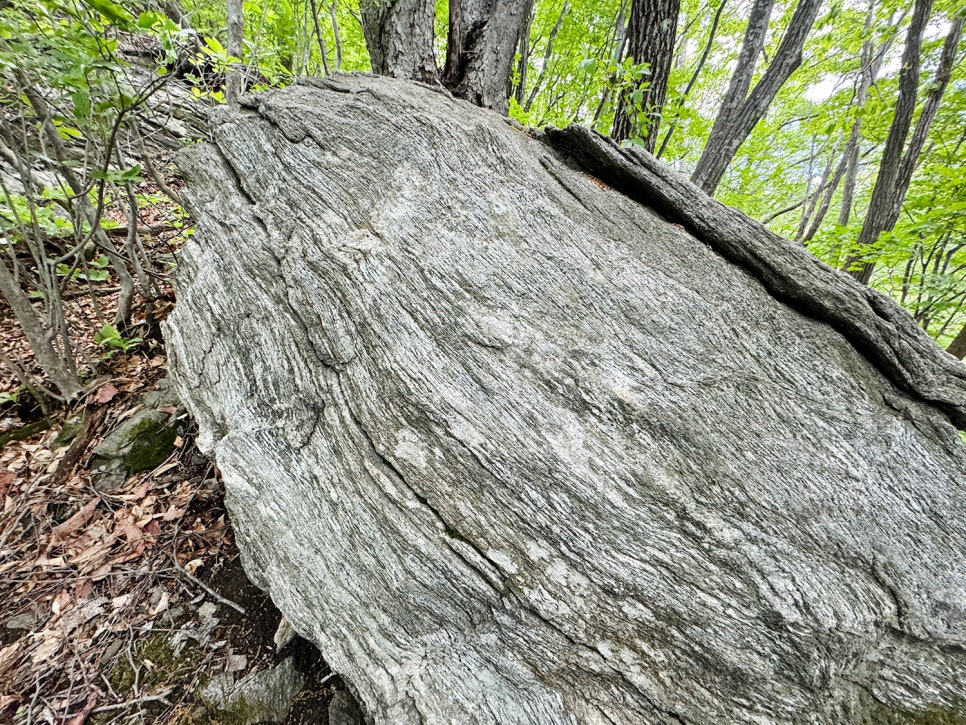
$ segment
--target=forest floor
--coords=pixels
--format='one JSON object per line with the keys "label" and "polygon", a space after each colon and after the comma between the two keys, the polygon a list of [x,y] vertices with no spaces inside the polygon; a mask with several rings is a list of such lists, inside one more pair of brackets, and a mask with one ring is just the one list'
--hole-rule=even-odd
{"label": "forest floor", "polygon": [[[54,725],[219,722],[202,707],[198,689],[217,672],[245,673],[271,667],[291,655],[307,681],[289,714],[286,723],[326,723],[326,704],[340,684],[312,645],[298,637],[279,649],[274,641],[282,617],[270,599],[248,581],[241,566],[218,468],[195,448],[193,423],[181,407],[160,408],[177,416],[178,433],[172,455],[152,469],[129,477],[121,486],[103,490],[91,469],[93,448],[121,422],[140,411],[144,394],[157,389],[168,368],[159,330],[145,328],[145,308],[137,308],[128,338],[143,337],[131,350],[110,352],[94,342],[94,334],[116,312],[118,287],[108,276],[91,299],[86,282],[71,282],[64,297],[74,346],[84,367],[85,396],[70,407],[42,413],[17,391],[17,381],[0,365],[0,467],[0,723],[47,723]],[[144,242],[162,294],[154,312],[161,320],[175,303],[171,283],[174,255],[191,227],[178,208],[145,182],[138,191],[156,201],[141,208]],[[8,307],[0,301],[0,345],[29,366],[32,357]]]}

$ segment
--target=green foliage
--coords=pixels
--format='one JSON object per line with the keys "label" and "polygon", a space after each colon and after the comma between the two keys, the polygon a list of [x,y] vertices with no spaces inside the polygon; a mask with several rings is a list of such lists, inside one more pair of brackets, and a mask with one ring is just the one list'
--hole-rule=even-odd
{"label": "green foliage", "polygon": [[64,264],[58,264],[55,268],[58,275],[62,277],[68,277],[73,280],[79,280],[95,282],[102,282],[108,279],[109,273],[109,258],[105,255],[101,255],[85,264],[85,268],[80,270],[71,268]]}
{"label": "green foliage", "polygon": [[[324,67],[312,17],[312,4],[307,0],[247,0],[244,7],[246,33],[245,62],[253,64],[270,85],[281,86],[291,82],[295,77],[322,74]],[[330,15],[334,5],[342,52],[341,69],[345,71],[370,71],[371,67],[359,20],[358,0],[315,0],[328,63],[333,71],[337,65],[335,34]],[[191,17],[193,27],[206,38],[221,40],[226,39],[226,8],[223,2],[213,3],[200,0],[186,0],[181,4]],[[256,84],[256,90],[265,84]]]}
{"label": "green foliage", "polygon": [[104,358],[110,357],[119,351],[127,353],[136,348],[142,341],[140,337],[127,338],[122,335],[114,325],[106,324],[100,328],[94,337],[94,342],[100,347],[106,350]]}

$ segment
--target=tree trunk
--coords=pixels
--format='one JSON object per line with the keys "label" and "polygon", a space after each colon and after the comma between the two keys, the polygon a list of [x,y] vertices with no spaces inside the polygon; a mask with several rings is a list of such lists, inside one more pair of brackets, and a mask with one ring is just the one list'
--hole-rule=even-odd
{"label": "tree trunk", "polygon": [[628,30],[628,54],[636,64],[645,63],[649,65],[649,72],[642,82],[642,86],[646,84],[641,107],[646,115],[647,121],[643,128],[639,128],[635,105],[630,99],[632,92],[620,94],[611,136],[616,141],[622,141],[638,130],[648,153],[654,151],[667,89],[668,79],[672,64],[680,0],[633,0]]}
{"label": "tree trunk", "polygon": [[540,72],[524,105],[524,111],[529,112],[531,107],[542,87],[544,78],[551,64],[552,53],[555,40],[570,8],[569,0],[565,0],[561,8],[561,11],[556,21],[549,34],[544,54]]}
{"label": "tree trunk", "polygon": [[515,99],[518,105],[522,108],[525,102],[526,94],[527,74],[530,58],[530,47],[529,43],[530,29],[534,15],[534,11],[532,7],[528,16],[527,21],[520,35],[519,44],[518,79],[517,85],[515,89]]}
{"label": "tree trunk", "polygon": [[[867,100],[868,92],[875,80],[884,52],[878,55],[877,62],[873,63],[873,48],[870,39],[863,42],[860,75],[856,89],[856,116],[853,122],[849,139],[842,157],[842,164],[836,174],[837,178],[840,170],[844,180],[843,191],[837,223],[844,227],[849,224],[857,179],[861,132],[862,111]],[[864,27],[866,33],[870,32],[874,14],[875,0],[871,0]],[[884,45],[882,51],[886,49],[888,45]]]}
{"label": "tree trunk", "polygon": [[966,695],[966,606],[963,602],[966,452],[949,420],[966,427],[966,367],[937,347],[894,302],[818,262],[806,251],[718,203],[660,163],[576,126],[533,139],[493,114],[416,85],[383,78],[335,76],[265,94],[242,113],[216,116],[215,145],[193,144],[180,159],[198,231],[182,250],[176,306],[165,327],[172,375],[199,428],[198,444],[216,456],[245,568],[300,633],[314,641],[375,723],[898,723],[912,714],[961,716]]}
{"label": "tree trunk", "polygon": [[533,0],[451,0],[450,8],[447,56],[443,82],[457,96],[480,106],[493,109],[503,114],[507,113],[514,53],[531,13]]}
{"label": "tree trunk", "polygon": [[946,350],[958,359],[963,360],[966,355],[966,323]]}
{"label": "tree trunk", "polygon": [[735,70],[710,134],[691,180],[708,193],[713,195],[728,166],[741,145],[764,115],[778,91],[801,63],[804,42],[817,16],[823,0],[800,0],[776,53],[759,82],[748,92],[758,58],[762,50],[774,0],[755,0]]}
{"label": "tree trunk", "polygon": [[343,56],[342,43],[337,14],[337,2],[333,1],[330,6],[330,16],[335,45],[335,54],[336,52],[335,62],[336,72],[340,72],[342,68]]}
{"label": "tree trunk", "polygon": [[434,84],[439,81],[434,51],[434,36],[435,6],[433,0],[361,0],[360,11],[365,40],[370,56],[373,73]]}
{"label": "tree trunk", "polygon": [[[63,400],[71,401],[79,395],[82,387],[72,367],[73,363],[57,352],[51,343],[51,338],[40,317],[31,304],[27,295],[20,286],[20,282],[8,268],[6,262],[0,259],[0,294],[11,308],[26,337],[38,365],[57,390]],[[72,355],[72,351],[66,350],[66,356]]]}
{"label": "tree trunk", "polygon": [[324,72],[325,75],[329,75],[330,71],[325,43],[318,16],[319,13],[316,0],[310,0],[309,8],[312,15],[313,27],[317,40]]}
{"label": "tree trunk", "polygon": [[[680,103],[682,106],[690,94],[706,62],[712,48],[723,11],[727,3],[727,0],[721,0],[715,13],[706,43],[699,60],[680,98]],[[656,154],[657,158],[661,158],[671,138],[676,127],[676,119],[669,127],[665,135],[660,148]]]}
{"label": "tree trunk", "polygon": [[243,61],[244,21],[244,0],[227,0],[227,24],[228,30],[226,50],[229,56],[239,59],[231,64],[226,77],[225,98],[229,105],[236,106],[245,88],[245,73]]}
{"label": "tree trunk", "polygon": [[[964,21],[959,17],[952,22],[944,43],[941,59],[908,147],[903,151],[915,110],[919,83],[919,67],[922,39],[931,9],[931,0],[922,0],[916,3],[903,56],[903,65],[900,72],[899,93],[896,109],[887,139],[869,207],[856,244],[859,250],[870,248],[883,232],[891,231],[896,224],[917,163],[932,123],[951,75],[955,62]],[[856,268],[857,259],[853,257],[845,265],[851,275],[864,284],[869,284],[875,266],[874,262],[865,262]]]}

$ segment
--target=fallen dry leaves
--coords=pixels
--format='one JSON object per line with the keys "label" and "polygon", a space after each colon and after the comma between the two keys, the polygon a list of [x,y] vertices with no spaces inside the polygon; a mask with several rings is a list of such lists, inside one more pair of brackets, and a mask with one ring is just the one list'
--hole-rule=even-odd
{"label": "fallen dry leaves", "polygon": [[[114,315],[117,289],[108,289],[97,298],[67,295],[66,313],[78,359],[92,367],[94,379],[84,400],[91,425],[72,445],[54,448],[59,422],[84,413],[84,408],[54,413],[54,428],[0,448],[0,725],[11,721],[69,725],[82,725],[98,712],[98,722],[114,721],[138,712],[139,702],[167,703],[172,689],[116,692],[108,682],[112,669],[132,655],[172,608],[197,597],[200,589],[177,569],[202,573],[226,555],[233,555],[218,482],[212,477],[213,468],[192,449],[190,430],[182,433],[174,456],[154,471],[134,476],[116,490],[96,491],[88,470],[90,451],[110,430],[142,408],[138,401],[165,373],[166,361],[159,343],[146,340],[140,352],[101,359],[102,351],[93,344],[93,333]],[[5,352],[33,374],[39,372],[8,307],[0,301],[0,340]],[[170,256],[173,239],[144,239],[149,251]],[[173,214],[170,207],[144,208],[147,225]],[[14,392],[18,382],[0,364],[0,392]],[[155,303],[155,312],[162,316],[171,304],[163,299]],[[162,293],[173,299],[168,283],[159,276]],[[136,310],[136,319],[144,317],[144,308]]]}
{"label": "fallen dry leaves", "polygon": [[[104,654],[119,637],[133,640],[150,631],[175,603],[194,597],[198,589],[179,575],[171,559],[176,555],[178,565],[193,575],[225,554],[228,533],[217,484],[210,476],[211,467],[184,445],[177,457],[149,473],[133,476],[119,489],[101,492],[94,490],[87,470],[80,465],[57,490],[47,485],[64,449],[50,449],[57,431],[50,431],[23,442],[10,444],[1,452],[3,509],[0,519],[0,662],[0,722],[29,706],[35,723],[83,725],[92,713],[124,702],[123,695],[90,684],[103,683],[117,659],[126,655],[118,649],[110,658]],[[110,397],[117,405],[112,425],[126,414],[123,387]],[[118,717],[127,708],[117,707]]]}

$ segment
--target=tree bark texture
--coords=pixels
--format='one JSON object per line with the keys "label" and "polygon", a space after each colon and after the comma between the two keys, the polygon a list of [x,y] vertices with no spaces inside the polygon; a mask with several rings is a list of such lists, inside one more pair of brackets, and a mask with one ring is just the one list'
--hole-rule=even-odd
{"label": "tree bark texture", "polygon": [[370,56],[373,73],[434,84],[438,82],[438,74],[434,52],[434,36],[435,6],[433,0],[361,0],[360,11],[365,40]]}
{"label": "tree bark texture", "polygon": [[[644,81],[647,85],[644,95],[643,108],[648,116],[648,123],[642,134],[646,150],[653,153],[655,146],[667,90],[668,79],[672,65],[680,0],[633,0],[628,29],[628,54],[635,63],[648,63],[649,72]],[[636,128],[633,107],[628,108],[628,93],[620,94],[611,136],[618,142],[627,139]]]}
{"label": "tree bark texture", "polygon": [[962,361],[966,357],[966,323],[946,350],[951,354]]}
{"label": "tree bark texture", "polygon": [[477,105],[506,114],[508,110],[510,83],[515,50],[530,18],[533,0],[450,0],[449,28],[444,83],[457,97],[463,98]]}
{"label": "tree bark texture", "polygon": [[236,105],[245,88],[245,71],[243,62],[244,22],[244,0],[227,0],[227,54],[239,60],[231,64],[226,77],[225,96],[226,102],[232,105]]}
{"label": "tree bark texture", "polygon": [[382,78],[335,76],[246,99],[244,112],[217,111],[212,144],[193,145],[180,158],[198,231],[182,252],[177,305],[165,326],[173,375],[199,427],[199,443],[220,465],[246,570],[355,691],[369,718],[378,723],[884,723],[905,713],[966,715],[966,561],[965,450],[948,418],[966,424],[966,367],[936,347],[895,304],[715,201],[659,163],[577,127],[542,142],[493,114],[421,86]]}
{"label": "tree bark texture", "polygon": [[821,7],[822,0],[800,0],[773,59],[755,87],[748,93],[758,57],[762,52],[769,19],[775,0],[755,0],[737,63],[720,109],[691,180],[709,194],[713,194],[725,172],[741,145],[764,115],[779,90],[801,63],[804,43]]}
{"label": "tree bark texture", "polygon": [[[707,40],[699,60],[683,92],[680,97],[679,102],[682,106],[690,94],[700,74],[704,67],[713,46],[722,14],[728,1],[721,0],[715,12]],[[671,138],[676,127],[676,117],[669,127],[656,154],[657,158],[661,158]]]}
{"label": "tree bark texture", "polygon": [[[903,56],[903,65],[900,72],[899,91],[895,113],[886,142],[869,206],[857,242],[859,250],[874,244],[882,233],[892,231],[897,221],[916,166],[954,66],[964,19],[958,17],[951,24],[945,40],[939,65],[908,145],[905,144],[915,110],[919,83],[919,63],[922,41],[931,6],[928,0],[916,3]],[[856,259],[847,260],[847,268],[858,281],[868,285],[875,266],[873,262],[866,262],[855,268]]]}

